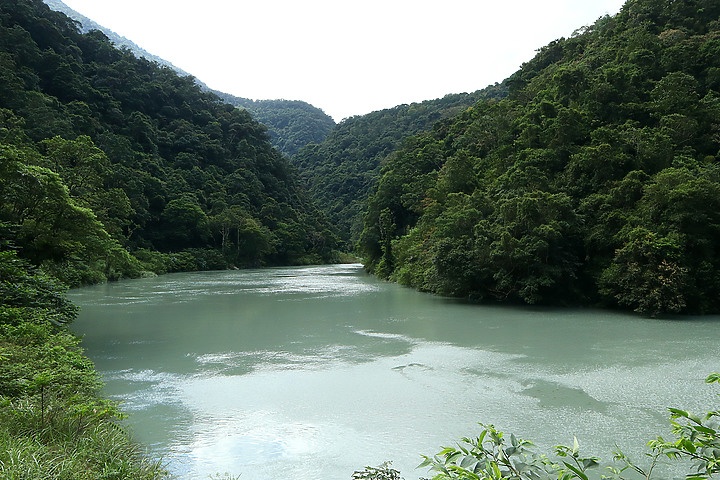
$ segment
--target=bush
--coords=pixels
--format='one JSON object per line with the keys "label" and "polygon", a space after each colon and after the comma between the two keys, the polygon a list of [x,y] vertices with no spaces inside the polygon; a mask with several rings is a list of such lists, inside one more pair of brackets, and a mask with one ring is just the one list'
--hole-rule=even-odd
{"label": "bush", "polygon": [[20,259],[14,251],[0,251],[0,401],[0,478],[19,479],[95,480],[102,479],[152,480],[166,478],[166,472],[159,462],[146,459],[139,448],[117,424],[121,415],[116,405],[99,397],[100,381],[91,361],[83,355],[78,339],[64,326],[75,318],[77,308],[66,299],[64,285]]}
{"label": "bush", "polygon": [[[493,425],[480,425],[484,428],[477,438],[462,438],[457,447],[446,447],[433,457],[426,456],[420,467],[429,467],[431,472],[437,472],[432,480],[478,480],[482,479],[491,480],[588,480],[588,470],[598,466],[601,459],[581,456],[577,438],[572,447],[556,446],[554,459],[536,452],[531,442],[519,439],[511,434],[509,439]],[[664,457],[675,460],[682,459],[691,459],[692,467],[685,477],[692,480],[705,480],[720,472],[720,436],[718,432],[720,411],[711,411],[701,417],[680,409],[670,408],[672,429],[675,440],[667,441],[661,437],[649,442],[651,464],[647,467],[641,467],[631,461],[620,451],[614,453],[613,460],[620,464],[620,468],[610,467],[611,478],[626,479],[625,472],[634,472],[650,480],[659,460]],[[712,374],[706,379],[707,383],[720,382],[720,374]]]}

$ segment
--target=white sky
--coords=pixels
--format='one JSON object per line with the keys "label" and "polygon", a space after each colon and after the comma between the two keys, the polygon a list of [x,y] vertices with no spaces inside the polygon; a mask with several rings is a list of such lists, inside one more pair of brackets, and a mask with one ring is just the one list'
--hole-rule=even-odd
{"label": "white sky", "polygon": [[402,104],[437,98],[449,93],[471,92],[503,80],[534,56],[535,50],[560,37],[568,37],[579,27],[590,24],[604,14],[615,15],[624,4],[623,0],[323,0],[63,0],[68,6],[195,76],[212,88],[244,98],[304,100],[322,109],[336,120]]}

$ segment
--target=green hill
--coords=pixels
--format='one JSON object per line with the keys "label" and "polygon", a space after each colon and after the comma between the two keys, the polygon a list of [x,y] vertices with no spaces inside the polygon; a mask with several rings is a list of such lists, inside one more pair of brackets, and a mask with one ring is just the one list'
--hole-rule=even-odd
{"label": "green hill", "polygon": [[508,80],[510,96],[502,101],[481,102],[426,134],[413,138],[383,166],[382,176],[371,197],[360,244],[370,271],[425,291],[487,300],[538,303],[602,304],[650,312],[720,312],[720,136],[720,3],[708,0],[629,0],[617,16],[606,16],[573,36],[549,44]]}
{"label": "green hill", "polygon": [[[277,100],[251,100],[212,90],[196,78],[195,80],[204,90],[215,94],[225,102],[247,110],[253,118],[267,127],[272,146],[285,155],[293,156],[305,145],[312,142],[321,142],[335,125],[334,120],[320,109],[301,101]],[[148,52],[130,40],[120,35],[73,10],[60,0],[43,0],[51,9],[63,13],[79,23],[82,33],[98,30],[104,33],[117,48],[126,48],[139,58],[143,58],[175,70],[182,76],[189,76],[190,74],[161,58]]]}
{"label": "green hill", "polygon": [[233,96],[233,95],[212,91],[226,102],[240,108],[246,109],[257,121],[267,126],[272,145],[282,153],[290,157],[295,156],[306,144],[322,142],[335,126],[334,120],[320,109],[306,102],[294,100],[252,100]]}
{"label": "green hill", "polygon": [[348,248],[352,248],[362,229],[362,216],[367,198],[379,176],[380,166],[386,156],[400,146],[405,138],[431,129],[436,122],[451,117],[468,108],[480,99],[501,98],[506,94],[506,87],[500,84],[469,94],[451,94],[439,99],[404,105],[349,118],[340,123],[323,142],[307,145],[293,160],[306,184],[311,196],[337,227]]}
{"label": "green hill", "polygon": [[332,261],[334,240],[328,225],[305,196],[291,165],[270,145],[266,129],[248,114],[201,90],[192,77],[181,77],[174,71],[115,47],[101,31],[80,34],[76,23],[37,0],[0,3],[0,163],[3,181],[0,185],[0,221],[9,228],[3,230],[22,256],[73,285],[122,276],[137,276],[142,270],[161,271]]}

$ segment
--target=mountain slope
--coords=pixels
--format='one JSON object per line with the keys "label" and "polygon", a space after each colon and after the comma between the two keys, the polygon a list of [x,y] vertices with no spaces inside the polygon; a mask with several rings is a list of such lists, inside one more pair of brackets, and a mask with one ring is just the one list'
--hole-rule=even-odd
{"label": "mountain slope", "polygon": [[[117,48],[126,48],[132,52],[137,58],[144,58],[148,60],[170,68],[176,71],[182,76],[189,76],[190,74],[172,64],[172,63],[147,51],[130,40],[99,24],[69,7],[60,0],[43,0],[51,9],[62,13],[80,24],[80,32],[87,33],[93,30],[98,30],[104,33]],[[201,86],[203,83],[198,82]]]}
{"label": "mountain slope", "polygon": [[[212,90],[199,80],[194,80],[205,90],[215,94],[227,103],[247,110],[259,122],[267,126],[272,145],[282,153],[288,156],[293,156],[305,145],[312,142],[321,142],[335,125],[334,120],[320,109],[301,101],[277,100],[251,100]],[[191,75],[170,62],[148,52],[133,42],[100,25],[72,9],[59,0],[45,0],[46,4],[52,9],[63,13],[80,23],[81,31],[86,33],[92,30],[100,30],[119,48],[126,48],[139,58],[143,58],[175,70],[182,76]]]}
{"label": "mountain slope", "polygon": [[295,156],[306,144],[322,142],[335,126],[334,120],[320,109],[306,102],[294,100],[252,100],[238,97],[220,92],[212,91],[226,102],[240,108],[246,109],[257,121],[267,126],[272,145],[282,153],[290,157]]}
{"label": "mountain slope", "polygon": [[468,108],[480,99],[501,98],[506,94],[506,86],[500,84],[469,94],[451,94],[439,99],[399,106],[344,120],[329,134],[325,141],[307,146],[293,159],[313,198],[338,228],[341,236],[351,249],[362,228],[362,215],[367,197],[379,176],[379,168],[385,157],[401,145],[405,138],[431,129],[436,122],[451,117]]}
{"label": "mountain slope", "polygon": [[415,137],[387,162],[369,205],[361,241],[368,268],[382,276],[431,292],[482,299],[534,303],[599,303],[649,312],[720,312],[720,136],[720,3],[708,0],[629,0],[617,16],[602,18],[573,37],[550,43],[508,80],[510,95],[506,100],[478,104],[428,134]]}
{"label": "mountain slope", "polygon": [[191,77],[182,77],[170,69],[136,57],[128,50],[117,50],[102,32],[79,33],[75,22],[37,0],[0,3],[0,156],[2,171],[0,218],[7,238],[19,248],[21,255],[73,284],[138,274],[140,270],[167,270],[217,268],[233,265],[287,264],[331,260],[334,241],[327,224],[309,202],[288,162],[270,145],[265,127],[253,120],[247,112],[222,102],[217,96],[203,92]]}

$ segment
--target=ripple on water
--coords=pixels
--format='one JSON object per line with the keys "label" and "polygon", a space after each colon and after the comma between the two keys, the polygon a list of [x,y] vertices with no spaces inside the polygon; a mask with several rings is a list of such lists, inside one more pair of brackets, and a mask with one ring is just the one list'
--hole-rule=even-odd
{"label": "ripple on water", "polygon": [[300,352],[279,351],[271,350],[244,351],[238,352],[231,351],[200,354],[187,354],[187,356],[194,358],[204,374],[213,369],[217,373],[232,371],[235,375],[239,370],[243,373],[249,373],[255,371],[267,371],[326,368],[338,362],[346,362],[363,356],[355,345],[329,345]]}

